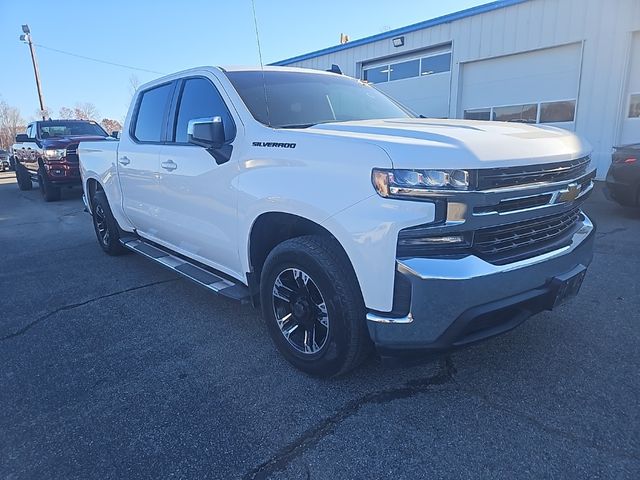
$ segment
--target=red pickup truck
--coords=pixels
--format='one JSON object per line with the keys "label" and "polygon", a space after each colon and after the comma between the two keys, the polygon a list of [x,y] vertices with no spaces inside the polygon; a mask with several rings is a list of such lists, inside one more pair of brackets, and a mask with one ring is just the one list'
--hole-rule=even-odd
{"label": "red pickup truck", "polygon": [[79,171],[77,149],[79,142],[89,140],[103,140],[110,136],[100,125],[93,121],[81,120],[47,120],[33,122],[28,125],[25,133],[16,135],[16,142],[12,148],[12,152],[18,185],[21,190],[31,190],[33,181],[38,182],[44,199],[48,202],[59,200],[61,196],[61,188],[66,187],[81,186],[81,180]]}

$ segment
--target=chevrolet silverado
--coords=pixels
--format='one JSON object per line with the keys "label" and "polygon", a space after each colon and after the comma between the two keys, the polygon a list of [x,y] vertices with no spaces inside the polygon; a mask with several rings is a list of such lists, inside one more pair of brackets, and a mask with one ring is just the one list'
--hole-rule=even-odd
{"label": "chevrolet silverado", "polygon": [[577,293],[592,257],[594,227],[580,207],[593,187],[594,170],[590,162],[590,146],[573,133],[558,128],[510,123],[420,118],[364,81],[333,73],[283,67],[248,68],[202,67],[170,75],[142,86],[133,98],[119,142],[80,142],[79,153],[84,196],[101,248],[112,256],[131,249],[223,296],[252,303],[261,309],[268,333],[283,356],[299,369],[318,376],[338,376],[356,367],[374,347],[381,356],[416,355],[461,347],[510,330],[535,313],[551,309]]}

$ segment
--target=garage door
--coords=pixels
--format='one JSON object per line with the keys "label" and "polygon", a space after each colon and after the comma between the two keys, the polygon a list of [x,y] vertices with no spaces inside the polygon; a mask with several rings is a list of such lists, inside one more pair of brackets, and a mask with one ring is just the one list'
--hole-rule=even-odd
{"label": "garage door", "polygon": [[362,69],[362,79],[374,83],[376,87],[409,108],[418,113],[429,117],[444,118],[448,117],[449,107],[451,56],[451,50],[449,46],[443,48],[427,50],[406,56],[389,58],[378,61],[370,61],[363,64]]}
{"label": "garage door", "polygon": [[461,100],[458,115],[463,118],[553,124],[570,129],[574,128],[575,113],[581,61],[581,44],[572,44],[563,46],[467,63],[462,65],[462,77]]}
{"label": "garage door", "polygon": [[627,87],[626,104],[624,110],[624,118],[622,123],[621,144],[640,143],[640,32],[636,32],[632,38],[631,59]]}

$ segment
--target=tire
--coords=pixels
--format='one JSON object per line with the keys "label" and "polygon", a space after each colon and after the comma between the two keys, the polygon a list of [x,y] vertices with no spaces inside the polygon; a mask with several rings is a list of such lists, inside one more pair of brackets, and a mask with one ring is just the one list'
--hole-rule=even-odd
{"label": "tire", "polygon": [[41,166],[38,171],[38,178],[40,190],[43,198],[46,202],[51,202],[60,200],[61,196],[61,191],[60,187],[55,186],[51,184],[47,177],[46,173],[43,167]]}
{"label": "tire", "polygon": [[260,290],[262,313],[268,332],[281,354],[295,367],[309,374],[322,377],[329,377],[342,375],[357,367],[366,358],[372,346],[366,325],[364,304],[357,280],[348,259],[336,241],[332,238],[313,235],[287,240],[274,248],[268,256],[262,270]]}
{"label": "tire", "polygon": [[127,252],[126,248],[120,243],[120,229],[114,217],[110,208],[104,191],[100,190],[95,193],[92,200],[92,215],[94,228],[99,244],[104,252],[112,256],[116,256],[121,255]]}
{"label": "tire", "polygon": [[16,162],[15,170],[16,178],[18,186],[21,191],[27,191],[32,189],[33,185],[31,179],[27,170],[20,164]]}

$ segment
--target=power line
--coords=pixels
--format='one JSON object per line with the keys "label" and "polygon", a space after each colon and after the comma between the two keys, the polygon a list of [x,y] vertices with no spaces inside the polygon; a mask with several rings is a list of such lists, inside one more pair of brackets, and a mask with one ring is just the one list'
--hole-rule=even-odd
{"label": "power line", "polygon": [[94,62],[125,68],[133,70],[141,71],[149,73],[158,74],[162,75],[163,72],[140,68],[109,61],[94,58],[57,49],[39,44],[33,44],[38,47],[44,49],[71,56]]}

